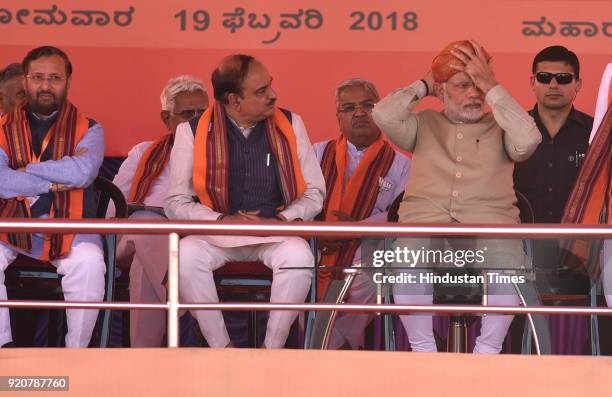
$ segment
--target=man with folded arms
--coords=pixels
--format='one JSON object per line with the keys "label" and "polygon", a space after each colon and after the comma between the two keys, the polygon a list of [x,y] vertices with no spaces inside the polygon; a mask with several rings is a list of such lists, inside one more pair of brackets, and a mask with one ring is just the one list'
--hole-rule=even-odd
{"label": "man with folded arms", "polygon": [[[212,74],[215,102],[201,117],[178,126],[170,160],[170,187],[165,209],[169,218],[178,219],[231,221],[245,223],[268,221],[286,222],[312,219],[320,212],[325,194],[325,183],[303,122],[299,115],[276,107],[276,94],[272,87],[272,78],[264,65],[249,55],[238,54],[225,57]],[[273,271],[271,302],[303,303],[309,289],[314,258],[306,241],[299,237],[207,236],[189,236],[182,239],[180,245],[180,295],[184,302],[217,302],[218,298],[212,272],[227,262],[260,260]],[[195,316],[210,347],[232,346],[221,313],[217,311],[194,311]],[[265,348],[282,348],[297,312],[271,311],[264,343]]]}
{"label": "man with folded arms", "polygon": [[[534,121],[496,80],[489,65],[489,56],[480,45],[473,41],[452,42],[434,59],[431,72],[424,78],[389,95],[376,106],[373,113],[374,120],[395,144],[404,149],[413,152],[411,180],[399,209],[399,221],[407,223],[481,223],[514,224],[519,222],[512,177],[514,161],[523,161],[533,153],[541,138]],[[520,240],[478,239],[453,239],[446,242],[455,249],[483,250],[485,259],[482,265],[489,268],[518,269],[525,267],[525,257]],[[513,317],[509,316],[488,315],[483,317],[481,335],[476,339],[475,353],[498,353]],[[401,319],[407,332],[413,351],[436,351],[431,315],[403,315]],[[426,283],[394,285],[394,299],[397,304],[432,304],[432,284]],[[490,283],[489,287],[489,305],[518,305],[518,298],[511,284]],[[396,240],[396,247],[418,250],[423,249],[444,250],[445,240],[439,239],[406,238]],[[416,113],[411,110],[421,99],[429,95],[436,96],[444,103],[443,112],[427,110]],[[432,262],[418,262],[415,267],[422,269],[440,266]],[[490,105],[493,113],[484,113],[485,102]]]}
{"label": "man with folded arms", "polygon": [[[90,186],[95,179],[103,159],[104,139],[102,127],[95,121],[84,116],[66,97],[71,83],[72,66],[66,54],[56,47],[40,47],[30,51],[22,62],[25,78],[26,101],[2,118],[0,131],[0,217],[13,218],[57,218],[78,219],[95,216],[96,200]],[[104,280],[105,266],[100,236],[91,234],[59,234],[1,233],[0,238],[0,300],[7,300],[3,272],[19,253],[42,260],[49,260],[62,276],[61,283],[64,296],[67,301],[101,301],[104,294]],[[98,309],[66,309],[68,332],[65,339],[66,347],[87,347],[97,318]],[[12,344],[8,309],[4,308],[0,310],[0,345]]]}
{"label": "man with folded arms", "polygon": [[[177,127],[180,123],[189,121],[202,114],[208,107],[209,100],[204,84],[199,80],[190,76],[179,76],[168,81],[160,96],[162,110],[160,116],[168,132],[153,141],[142,142],[131,149],[113,181],[121,189],[130,206],[130,219],[166,220],[163,209],[169,186],[169,160]],[[168,251],[167,236],[155,235],[123,235],[117,249],[117,260],[120,265],[130,268],[130,301],[135,302],[166,302],[166,289],[163,284],[168,267]],[[130,315],[130,338],[132,347],[160,347],[165,332],[166,312],[154,310],[131,310]],[[109,217],[114,215],[114,207],[109,209]]]}
{"label": "man with folded arms", "polygon": [[[357,78],[342,82],[336,89],[336,113],[341,134],[337,139],[316,143],[314,148],[321,165],[326,184],[327,194],[322,215],[325,221],[335,222],[343,221],[386,222],[389,208],[397,196],[403,192],[410,170],[410,159],[392,148],[372,119],[371,112],[380,97],[373,82]],[[346,240],[329,238],[319,240],[322,256],[320,262],[322,266],[347,267],[355,265],[371,266],[371,250],[383,248],[366,240]],[[330,348],[338,348],[344,345],[355,349],[363,347],[364,330],[371,319],[372,315],[341,313],[335,323],[330,344]],[[372,280],[373,273],[365,271],[355,278],[346,300],[351,303],[373,303],[375,299],[375,286]],[[318,296],[323,297],[331,279],[344,277],[341,271],[318,271]]]}

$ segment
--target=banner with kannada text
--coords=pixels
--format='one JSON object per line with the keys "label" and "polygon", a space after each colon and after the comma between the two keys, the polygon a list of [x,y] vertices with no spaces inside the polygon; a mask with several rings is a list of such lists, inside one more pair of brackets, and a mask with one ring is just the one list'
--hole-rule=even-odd
{"label": "banner with kannada text", "polygon": [[[159,117],[159,94],[169,77],[187,73],[202,78],[210,90],[210,73],[221,57],[234,52],[248,52],[260,58],[273,74],[280,105],[302,114],[314,142],[337,135],[334,102],[334,87],[345,79],[359,76],[372,80],[383,94],[423,76],[436,52],[449,41],[471,37],[482,43],[493,56],[497,78],[527,107],[532,107],[533,97],[529,88],[531,61],[538,50],[553,44],[563,44],[577,53],[581,61],[584,84],[575,104],[584,111],[592,112],[598,85],[605,65],[612,60],[612,1],[502,0],[469,0],[455,1],[425,0],[376,2],[363,0],[343,1],[305,0],[291,1],[209,1],[187,0],[163,1],[140,0],[70,1],[4,1],[0,2],[0,66],[20,60],[30,48],[45,44],[57,45],[69,53],[75,69],[70,95],[73,101],[89,115],[104,124],[107,136],[107,154],[124,154],[137,142],[152,138],[164,132]],[[423,106],[440,106],[435,100],[428,100]]]}

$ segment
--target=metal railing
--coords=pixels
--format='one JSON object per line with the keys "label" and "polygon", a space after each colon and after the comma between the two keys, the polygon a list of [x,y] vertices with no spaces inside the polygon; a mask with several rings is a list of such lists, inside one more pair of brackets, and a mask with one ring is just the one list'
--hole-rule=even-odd
{"label": "metal railing", "polygon": [[61,220],[35,219],[27,220],[0,220],[0,232],[20,232],[117,234],[169,234],[168,302],[155,304],[104,302],[12,301],[0,301],[0,307],[25,308],[63,308],[168,310],[168,347],[178,347],[178,310],[253,310],[260,311],[279,310],[302,311],[331,311],[393,313],[443,313],[460,312],[474,314],[487,313],[510,314],[548,314],[601,315],[612,316],[612,308],[574,307],[546,307],[540,306],[518,307],[462,305],[320,304],[252,303],[180,303],[178,298],[179,278],[179,234],[226,235],[329,237],[361,238],[366,237],[410,237],[419,236],[525,238],[599,238],[612,239],[612,228],[608,225],[571,226],[559,225],[535,225],[527,227],[523,225],[457,225],[422,224],[416,225],[382,223],[378,224],[300,222],[287,223],[269,222],[255,224],[183,221],[156,222],[125,220]]}

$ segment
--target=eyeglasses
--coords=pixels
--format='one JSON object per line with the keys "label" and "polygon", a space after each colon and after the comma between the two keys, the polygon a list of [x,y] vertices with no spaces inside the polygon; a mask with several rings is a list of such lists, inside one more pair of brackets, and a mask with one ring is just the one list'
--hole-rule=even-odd
{"label": "eyeglasses", "polygon": [[54,85],[58,85],[62,83],[62,82],[66,80],[66,78],[59,75],[53,74],[48,76],[41,73],[37,73],[35,74],[30,74],[26,76],[29,80],[36,84],[41,84],[45,81],[47,81],[51,84]]}
{"label": "eyeglasses", "polygon": [[199,109],[187,109],[180,112],[174,114],[184,119],[185,120],[189,121],[196,117],[197,116],[199,116],[205,112],[207,108],[203,108]]}
{"label": "eyeglasses", "polygon": [[370,114],[375,106],[375,103],[371,102],[365,102],[361,104],[349,104],[339,107],[338,111],[342,113],[349,114],[356,113],[357,109],[361,109],[365,112]]}
{"label": "eyeglasses", "polygon": [[559,73],[541,72],[537,72],[535,76],[538,82],[544,84],[549,84],[555,77],[556,82],[561,85],[565,85],[571,83],[574,78],[574,74],[570,73]]}

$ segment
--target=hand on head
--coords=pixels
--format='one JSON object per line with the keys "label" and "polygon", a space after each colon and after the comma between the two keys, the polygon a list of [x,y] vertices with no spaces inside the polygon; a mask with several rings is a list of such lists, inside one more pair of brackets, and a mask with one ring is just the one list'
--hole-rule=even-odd
{"label": "hand on head", "polygon": [[498,84],[495,78],[492,70],[490,66],[490,59],[479,44],[473,40],[468,40],[471,45],[459,44],[455,44],[453,49],[449,52],[464,63],[463,65],[451,63],[447,66],[457,71],[466,73],[478,88],[485,94],[492,88]]}

